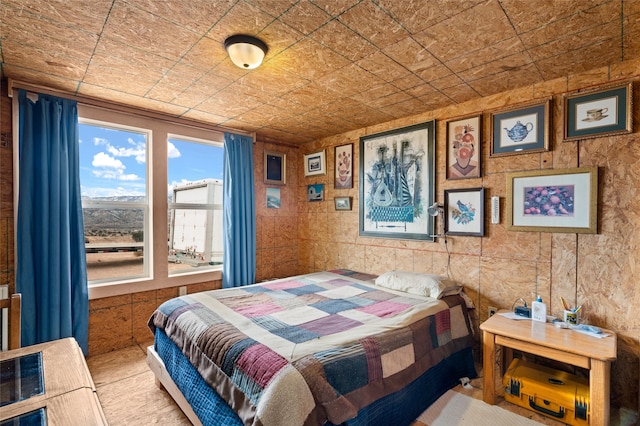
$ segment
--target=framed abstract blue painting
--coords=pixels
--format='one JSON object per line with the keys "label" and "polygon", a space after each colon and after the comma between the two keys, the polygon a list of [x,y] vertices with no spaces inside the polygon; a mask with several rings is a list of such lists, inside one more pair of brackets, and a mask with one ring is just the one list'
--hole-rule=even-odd
{"label": "framed abstract blue painting", "polygon": [[435,120],[424,123],[366,136],[360,138],[359,213],[359,236],[371,237],[425,240],[434,241],[434,218],[428,214],[427,209],[433,202],[435,183]]}

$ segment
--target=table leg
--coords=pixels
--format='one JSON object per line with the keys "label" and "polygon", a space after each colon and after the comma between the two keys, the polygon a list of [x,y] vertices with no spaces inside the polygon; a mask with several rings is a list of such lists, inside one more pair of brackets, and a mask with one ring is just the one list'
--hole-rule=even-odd
{"label": "table leg", "polygon": [[504,376],[512,361],[514,357],[513,354],[513,349],[509,347],[503,346],[501,348],[502,354],[500,368],[501,374]]}
{"label": "table leg", "polygon": [[495,404],[495,384],[496,376],[495,378],[496,355],[495,334],[483,330],[483,401],[491,405]]}
{"label": "table leg", "polygon": [[591,405],[590,414],[590,424],[594,426],[605,426],[609,425],[610,417],[610,362],[593,359],[591,359],[590,378],[589,388],[590,390],[590,401]]}

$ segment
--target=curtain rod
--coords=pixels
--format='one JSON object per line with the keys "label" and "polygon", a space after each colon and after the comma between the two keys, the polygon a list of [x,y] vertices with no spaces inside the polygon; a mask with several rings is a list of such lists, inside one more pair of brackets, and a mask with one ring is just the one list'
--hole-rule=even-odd
{"label": "curtain rod", "polygon": [[64,91],[9,78],[8,81],[8,96],[13,98],[13,90],[22,89],[33,92],[57,96],[76,101],[83,104],[98,107],[106,108],[120,112],[138,115],[148,118],[158,119],[170,122],[213,131],[238,134],[252,137],[255,144],[256,138],[256,133],[243,131],[222,126],[210,124],[204,122],[173,116],[168,114],[144,109],[123,104],[74,94]]}

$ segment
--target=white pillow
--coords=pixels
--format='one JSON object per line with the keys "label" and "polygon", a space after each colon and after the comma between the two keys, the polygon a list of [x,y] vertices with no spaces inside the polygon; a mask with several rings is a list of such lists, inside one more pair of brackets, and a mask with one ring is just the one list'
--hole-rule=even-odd
{"label": "white pillow", "polygon": [[387,288],[406,292],[412,294],[431,297],[437,299],[447,295],[458,294],[462,291],[462,286],[458,285],[447,277],[433,274],[428,274],[400,271],[391,271],[383,274],[375,279],[375,284]]}

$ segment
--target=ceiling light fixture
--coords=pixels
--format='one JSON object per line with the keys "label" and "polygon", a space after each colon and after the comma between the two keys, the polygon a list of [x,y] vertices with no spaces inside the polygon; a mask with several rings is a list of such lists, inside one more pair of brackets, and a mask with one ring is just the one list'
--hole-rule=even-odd
{"label": "ceiling light fixture", "polygon": [[253,69],[259,67],[268,51],[267,45],[262,41],[255,37],[247,35],[234,35],[227,38],[224,43],[224,47],[233,63],[239,67],[245,69]]}

